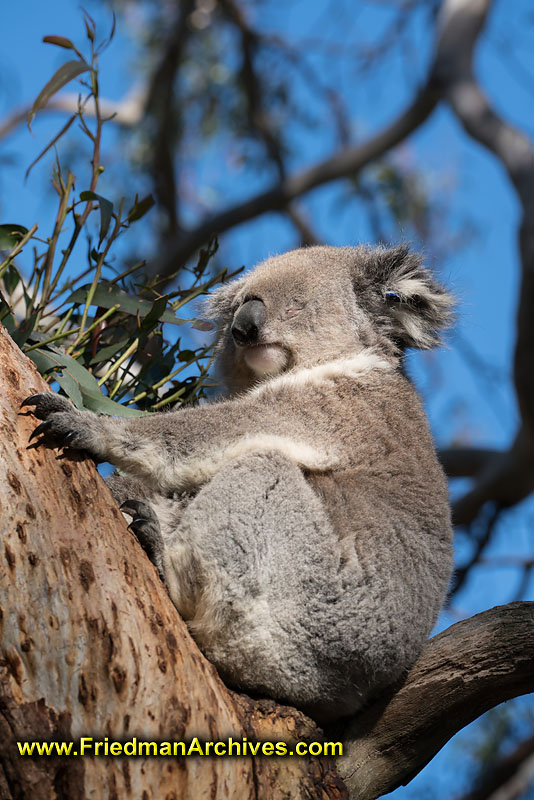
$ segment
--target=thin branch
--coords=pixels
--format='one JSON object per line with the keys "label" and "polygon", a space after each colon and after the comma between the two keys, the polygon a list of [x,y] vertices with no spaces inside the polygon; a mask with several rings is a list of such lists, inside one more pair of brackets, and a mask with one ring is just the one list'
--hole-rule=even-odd
{"label": "thin branch", "polygon": [[534,603],[522,602],[497,607],[454,625],[430,640],[403,685],[387,698],[374,704],[348,724],[343,732],[334,731],[350,740],[338,765],[350,791],[352,800],[372,800],[410,781],[434,756],[455,733],[491,708],[508,699],[534,691]]}
{"label": "thin branch", "polygon": [[473,551],[470,557],[462,566],[455,569],[453,575],[451,586],[449,592],[448,603],[452,600],[453,596],[463,588],[473,567],[480,563],[483,554],[490,542],[500,515],[501,509],[496,505],[490,512],[487,519],[484,522],[482,532],[477,535]]}

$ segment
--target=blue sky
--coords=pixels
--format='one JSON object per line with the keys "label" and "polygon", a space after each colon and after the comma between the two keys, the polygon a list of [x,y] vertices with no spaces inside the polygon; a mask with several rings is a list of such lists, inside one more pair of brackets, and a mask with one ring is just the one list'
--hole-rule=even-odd
{"label": "blue sky", "polygon": [[[466,137],[448,109],[442,106],[400,151],[400,157],[414,161],[425,176],[428,186],[444,207],[444,234],[468,218],[475,233],[469,241],[436,267],[459,297],[458,326],[441,353],[411,358],[412,370],[426,402],[435,438],[443,445],[458,440],[491,447],[505,447],[513,436],[518,419],[510,373],[515,334],[514,322],[518,285],[517,228],[519,207],[501,166],[477,144]],[[425,70],[433,42],[422,22],[415,22],[410,33],[413,49],[409,70],[399,55],[387,60],[376,73],[356,74],[349,59],[335,61],[313,46],[315,41],[339,42],[340,28],[346,31],[346,41],[374,40],[386,22],[379,4],[336,2],[336,19],[324,12],[324,0],[260,5],[254,16],[259,25],[296,43],[309,41],[310,59],[320,75],[335,69],[338,87],[351,102],[353,135],[360,139],[385,125],[408,103]],[[2,11],[4,36],[0,64],[0,118],[33,100],[46,80],[70,54],[40,42],[45,34],[59,34],[83,42],[84,32],[80,8],[69,0],[54,0],[53,4],[29,0],[22,4],[6,3]],[[512,6],[501,0],[495,6],[477,54],[475,71],[498,111],[533,138],[534,50],[532,43],[534,16],[528,0],[517,0]],[[44,115],[33,124],[33,137],[24,126],[0,144],[0,220],[29,226],[39,220],[41,235],[52,228],[54,210],[44,189],[52,160],[45,158],[24,183],[25,169],[63,122],[59,115]],[[370,240],[371,232],[365,215],[356,203],[340,211],[340,185],[320,188],[301,201],[304,209],[313,218],[317,233],[330,244],[344,244]],[[231,233],[222,243],[221,254],[232,266],[251,265],[272,253],[294,246],[296,237],[287,222],[276,214],[269,214]],[[206,186],[206,202],[221,207],[246,197],[272,179],[244,169],[230,173],[219,157],[221,144],[217,139],[202,152],[203,166],[194,173]],[[101,95],[112,100],[123,97],[136,81],[135,50],[127,29],[119,25],[114,43],[101,59]],[[512,598],[515,572],[500,568],[479,570],[457,601],[458,612],[468,615]],[[503,517],[490,556],[534,553],[534,502],[530,499]],[[332,151],[333,139],[318,123],[314,128],[295,128],[295,147],[291,161],[292,169],[304,167]],[[411,798],[428,786],[460,786],[462,772],[448,780],[455,749],[450,745],[412,785],[397,792],[398,799]],[[109,29],[110,17],[100,3],[85,3],[102,33]],[[115,164],[110,164],[110,181],[102,180],[102,193],[112,192]],[[117,134],[110,131],[106,153],[112,153]],[[459,539],[458,550],[464,554],[469,547]],[[528,596],[534,600],[534,585],[531,579]],[[480,361],[485,367],[473,370],[473,361]],[[309,96],[310,111],[315,111],[313,95]],[[441,625],[454,621],[447,614]]]}

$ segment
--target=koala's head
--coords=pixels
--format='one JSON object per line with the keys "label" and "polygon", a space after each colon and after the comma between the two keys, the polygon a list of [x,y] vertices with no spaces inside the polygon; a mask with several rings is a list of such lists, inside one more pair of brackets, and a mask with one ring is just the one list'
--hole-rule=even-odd
{"label": "koala's head", "polygon": [[216,290],[207,301],[207,313],[219,321],[217,344],[217,361],[221,376],[230,392],[245,390],[260,380],[298,366],[308,367],[357,352],[365,347],[374,347],[390,357],[400,356],[405,347],[430,348],[438,343],[440,330],[450,322],[452,299],[408,247],[382,248],[321,246],[296,250],[267,260],[242,277]]}

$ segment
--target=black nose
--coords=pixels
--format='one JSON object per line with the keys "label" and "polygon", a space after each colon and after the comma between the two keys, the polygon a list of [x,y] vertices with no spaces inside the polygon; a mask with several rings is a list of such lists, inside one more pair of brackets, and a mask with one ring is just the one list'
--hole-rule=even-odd
{"label": "black nose", "polygon": [[266,312],[264,303],[260,300],[250,300],[245,302],[236,314],[231,329],[232,335],[236,343],[240,345],[255,344],[258,340],[259,332],[265,320]]}

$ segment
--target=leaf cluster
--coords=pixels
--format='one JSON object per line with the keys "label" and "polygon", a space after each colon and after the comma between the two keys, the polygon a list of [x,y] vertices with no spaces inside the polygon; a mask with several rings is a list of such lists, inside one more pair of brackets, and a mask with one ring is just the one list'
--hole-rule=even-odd
{"label": "leaf cluster", "polygon": [[[57,143],[76,119],[90,144],[91,179],[87,188],[77,193],[75,175],[69,170],[65,173],[56,154],[52,183],[57,196],[57,213],[52,232],[45,239],[37,236],[38,224],[28,229],[20,224],[0,223],[0,320],[48,381],[55,384],[79,407],[124,417],[156,410],[177,402],[192,402],[203,395],[210,361],[209,347],[196,341],[193,330],[208,331],[212,324],[177,313],[189,303],[228,276],[225,269],[212,275],[209,261],[218,247],[215,239],[202,250],[197,264],[192,268],[181,266],[174,277],[179,275],[181,288],[165,291],[169,278],[145,278],[144,260],[118,271],[115,265],[116,242],[154,206],[151,194],[128,203],[123,199],[117,204],[96,191],[103,167],[100,163],[102,128],[106,121],[100,113],[98,87],[98,55],[114,34],[97,47],[93,20],[86,14],[85,19],[90,56],[87,60],[70,40],[60,36],[46,36],[43,41],[75,52],[79,60],[65,63],[44,86],[30,110],[29,123],[55,93],[70,81],[84,74],[77,112],[44,149],[39,159]],[[81,237],[87,240],[85,267],[76,266],[72,254]],[[29,276],[20,269],[17,257],[31,249],[33,262]],[[89,102],[94,103],[94,118],[89,124],[83,111]],[[93,219],[98,220],[98,236],[92,237]]]}

